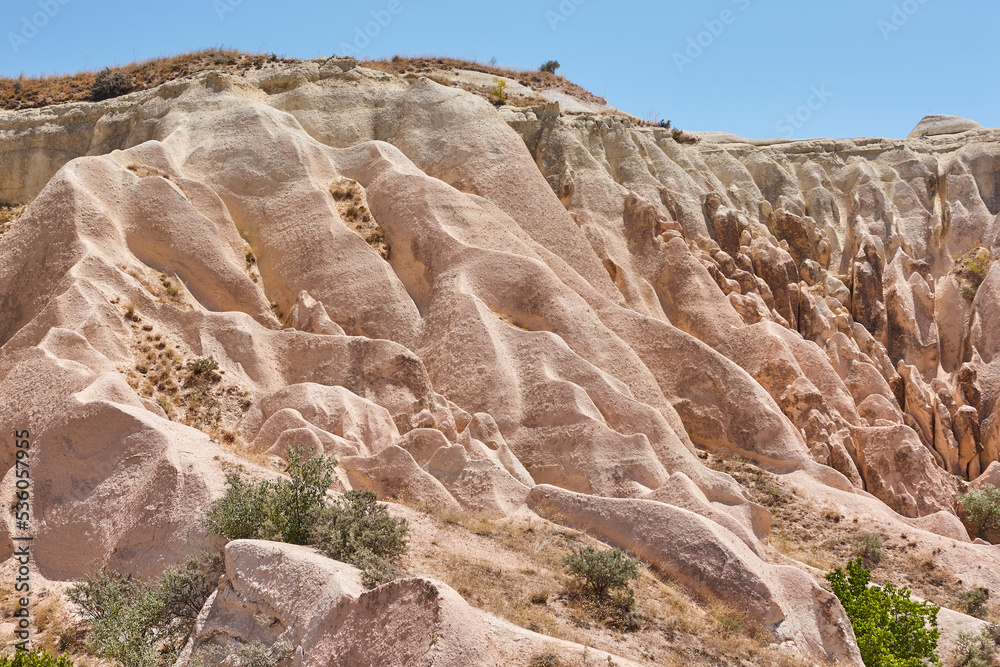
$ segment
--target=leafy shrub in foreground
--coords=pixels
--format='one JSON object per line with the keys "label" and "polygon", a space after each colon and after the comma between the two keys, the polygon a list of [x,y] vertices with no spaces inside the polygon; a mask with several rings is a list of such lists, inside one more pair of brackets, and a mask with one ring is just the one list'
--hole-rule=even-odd
{"label": "leafy shrub in foreground", "polygon": [[73,663],[66,656],[52,656],[46,651],[41,649],[37,649],[30,652],[19,651],[12,656],[4,658],[0,658],[0,667],[73,667]]}
{"label": "leafy shrub in foreground", "polygon": [[324,503],[327,490],[333,482],[332,471],[337,462],[333,457],[315,456],[305,459],[297,449],[291,449],[286,453],[287,463],[285,471],[291,479],[267,480],[256,483],[247,483],[237,474],[228,475],[226,495],[215,503],[205,516],[204,524],[209,532],[231,539],[266,539],[301,545],[308,543],[310,529]]}
{"label": "leafy shrub in foreground", "polygon": [[334,559],[351,563],[362,569],[364,582],[369,586],[384,583],[393,578],[393,566],[406,551],[408,526],[405,519],[390,517],[386,504],[378,503],[374,492],[363,490],[354,490],[347,493],[320,511],[311,533],[313,541],[326,555]]}
{"label": "leafy shrub in foreground", "polygon": [[628,588],[629,582],[639,578],[638,562],[619,549],[599,550],[589,546],[575,549],[563,559],[567,572],[589,591],[595,597],[604,597],[609,590],[624,589]]}
{"label": "leafy shrub in foreground", "polygon": [[871,575],[859,559],[847,563],[847,572],[837,568],[826,576],[834,593],[840,600],[852,624],[864,663],[868,667],[922,667],[926,665],[940,665],[941,661],[935,653],[938,641],[937,618],[939,607],[928,602],[918,602],[910,600],[910,592],[906,587],[897,589],[890,584],[869,587]]}
{"label": "leafy shrub in foreground", "polygon": [[986,533],[1000,530],[1000,490],[995,486],[986,484],[980,489],[973,490],[966,494],[958,494],[958,500],[968,514],[972,529],[980,537],[984,537]]}
{"label": "leafy shrub in foreground", "polygon": [[114,660],[127,667],[165,667],[173,664],[192,630],[198,613],[215,587],[221,568],[221,558],[216,556],[200,559],[191,558],[181,567],[167,569],[160,580],[147,583],[111,569],[105,563],[98,571],[73,585],[67,592],[68,599],[80,606],[84,619],[91,625],[88,646],[96,656]]}

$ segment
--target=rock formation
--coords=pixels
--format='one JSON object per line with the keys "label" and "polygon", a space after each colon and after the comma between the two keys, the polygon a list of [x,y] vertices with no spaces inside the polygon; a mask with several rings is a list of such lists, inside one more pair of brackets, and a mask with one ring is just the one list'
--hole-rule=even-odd
{"label": "rock formation", "polygon": [[[302,444],[339,457],[337,489],[370,488],[383,498],[439,510],[508,517],[526,506],[630,551],[703,592],[740,607],[809,659],[861,663],[843,608],[802,571],[770,560],[764,549],[771,518],[732,477],[704,466],[699,451],[742,457],[845,503],[861,503],[892,523],[963,540],[955,557],[1000,571],[1000,553],[964,542],[955,496],[1000,459],[1000,307],[1000,268],[993,265],[1000,210],[1000,133],[961,119],[928,117],[906,141],[874,139],[747,143],[723,134],[685,145],[612,109],[539,92],[544,103],[500,108],[445,79],[391,75],[339,57],[233,74],[208,72],[116,99],[0,113],[0,201],[31,204],[0,242],[0,431],[32,430],[37,501],[36,551],[39,574],[54,581],[78,578],[98,559],[147,577],[209,545],[198,518],[221,491],[236,443],[259,463]],[[227,545],[227,576],[203,613],[193,644],[287,640],[301,664],[368,664],[371,655],[392,656],[377,664],[504,665],[504,650],[456,592],[428,578],[404,579],[365,593],[352,569],[297,549],[242,542]],[[273,588],[285,576],[314,580],[300,599],[279,599]],[[217,373],[191,402],[198,360],[217,361]],[[2,493],[12,493],[14,453],[8,446]],[[4,556],[12,554],[13,519],[4,515]],[[276,619],[265,631],[252,624],[255,612]],[[352,189],[350,213],[339,198],[345,183]],[[1000,591],[985,573],[976,583]]]}

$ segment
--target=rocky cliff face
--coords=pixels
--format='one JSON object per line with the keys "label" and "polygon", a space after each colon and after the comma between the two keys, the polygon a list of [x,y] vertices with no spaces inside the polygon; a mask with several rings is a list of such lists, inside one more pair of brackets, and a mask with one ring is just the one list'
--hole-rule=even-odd
{"label": "rocky cliff face", "polygon": [[[1000,270],[992,264],[1000,203],[1000,131],[976,130],[908,139],[768,143],[719,138],[686,145],[613,111],[554,104],[497,109],[474,93],[424,78],[396,76],[333,58],[235,75],[208,73],[107,102],[0,113],[0,201],[32,204],[0,241],[0,423],[5,431],[29,427],[37,438],[38,566],[48,579],[79,578],[96,558],[147,575],[206,544],[197,517],[222,489],[224,464],[238,453],[277,456],[302,439],[339,457],[339,488],[371,488],[384,497],[496,516],[539,507],[649,560],[692,589],[723,596],[811,659],[860,660],[843,611],[803,570],[765,562],[770,517],[732,477],[702,465],[700,451],[737,455],[798,480],[817,495],[951,544],[954,568],[974,584],[1000,591],[1000,553],[971,542],[956,518],[956,493],[1000,458],[1000,422],[997,418]],[[193,401],[187,361],[212,357],[220,376]],[[485,639],[470,650],[481,664],[502,659]],[[232,569],[227,596],[249,576]]]}

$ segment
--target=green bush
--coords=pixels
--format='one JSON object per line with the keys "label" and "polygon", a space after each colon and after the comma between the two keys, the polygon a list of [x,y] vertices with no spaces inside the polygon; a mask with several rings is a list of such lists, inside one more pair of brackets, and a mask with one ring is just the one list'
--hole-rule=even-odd
{"label": "green bush", "polygon": [[557,69],[561,67],[560,63],[556,60],[549,60],[540,66],[539,71],[542,72],[555,73]]}
{"label": "green bush", "polygon": [[506,81],[495,76],[493,80],[494,84],[494,88],[491,90],[490,94],[493,99],[495,105],[501,105],[507,102],[507,96],[506,91],[508,84]]}
{"label": "green bush", "polygon": [[998,647],[1000,647],[1000,626],[992,624],[982,629],[979,633],[969,633],[963,632],[959,634],[953,653],[956,667],[997,667]]}
{"label": "green bush", "polygon": [[18,651],[12,657],[0,658],[0,667],[73,667],[73,663],[66,656],[52,656],[46,651],[41,649],[37,649],[30,652]]}
{"label": "green bush", "polygon": [[839,567],[826,576],[834,593],[840,600],[852,625],[866,667],[919,667],[942,664],[935,652],[940,632],[936,628],[939,607],[928,602],[918,602],[910,600],[910,592],[906,587],[898,589],[889,584],[869,587],[871,576],[860,558],[847,564],[847,574]]}
{"label": "green bush", "polygon": [[334,457],[314,456],[304,459],[298,449],[290,449],[286,454],[287,462],[285,471],[291,479],[267,480],[256,483],[244,482],[238,474],[227,475],[227,491],[224,497],[214,503],[206,515],[204,524],[209,532],[231,539],[264,539],[302,545],[308,543],[310,528],[324,504],[327,490],[333,482],[332,471],[337,462]]}
{"label": "green bush", "polygon": [[80,606],[84,618],[91,626],[87,647],[97,656],[117,661],[127,667],[165,667],[173,664],[192,630],[198,613],[213,590],[221,572],[221,558],[215,556],[199,559],[190,558],[182,567],[167,569],[160,580],[146,583],[111,569],[105,563],[97,572],[74,584],[67,592],[68,599]]}
{"label": "green bush", "polygon": [[111,70],[110,68],[104,68],[96,75],[94,83],[90,87],[91,96],[94,101],[99,101],[121,96],[131,92],[134,85],[133,78],[121,72]]}
{"label": "green bush", "polygon": [[405,519],[391,517],[385,504],[377,502],[375,493],[365,490],[347,491],[343,496],[321,510],[311,532],[313,542],[329,557],[356,565],[362,569],[365,583],[370,586],[380,584],[392,579],[394,575],[394,565],[406,551],[408,526]]}
{"label": "green bush", "polygon": [[988,607],[987,603],[989,596],[989,591],[982,588],[977,588],[960,591],[956,597],[955,609],[967,615],[982,619],[988,614]]}
{"label": "green bush", "polygon": [[407,521],[389,516],[386,504],[377,503],[376,494],[370,491],[351,491],[328,503],[326,492],[333,480],[332,471],[337,462],[333,457],[315,456],[306,459],[296,450],[288,450],[286,472],[291,479],[248,483],[238,475],[227,476],[228,487],[225,496],[215,503],[206,515],[204,523],[209,532],[231,539],[263,539],[303,545],[314,544],[329,557],[353,564],[361,569],[365,584],[373,586],[392,580],[400,556],[406,551]]}
{"label": "green bush", "polygon": [[991,485],[984,485],[981,489],[973,490],[966,494],[958,494],[958,500],[968,514],[970,527],[979,537],[984,537],[986,533],[1000,530],[1000,489]]}
{"label": "green bush", "polygon": [[862,560],[865,566],[870,566],[880,562],[884,554],[884,542],[882,537],[879,533],[865,532],[858,537],[855,543],[854,555]]}
{"label": "green bush", "polygon": [[269,512],[272,493],[271,489],[272,483],[268,481],[256,484],[245,482],[239,474],[231,473],[227,475],[227,489],[225,495],[214,503],[207,513],[203,522],[208,533],[219,535],[231,540],[244,539],[257,539],[261,537]]}
{"label": "green bush", "polygon": [[569,574],[574,578],[595,597],[603,597],[611,590],[628,588],[629,582],[639,578],[638,562],[619,549],[598,550],[593,547],[576,548],[564,558],[564,563]]}

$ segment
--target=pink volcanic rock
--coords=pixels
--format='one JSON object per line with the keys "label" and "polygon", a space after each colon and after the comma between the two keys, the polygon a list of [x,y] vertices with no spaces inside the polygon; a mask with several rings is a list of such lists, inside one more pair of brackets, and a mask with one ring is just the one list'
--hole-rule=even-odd
{"label": "pink volcanic rock", "polygon": [[488,458],[476,460],[470,459],[465,449],[458,445],[438,449],[426,466],[428,470],[468,512],[497,517],[507,516],[524,503],[529,487],[516,480],[502,465]]}
{"label": "pink volcanic rock", "polygon": [[412,456],[403,448],[393,445],[382,450],[379,454],[368,457],[346,457],[340,461],[340,465],[346,472],[352,488],[373,490],[380,499],[398,499],[411,503],[418,503],[434,509],[459,509],[459,505],[440,482],[416,464]]}
{"label": "pink volcanic rock", "polygon": [[941,511],[955,513],[955,483],[949,475],[936,465],[930,451],[922,444],[914,431],[907,426],[884,426],[880,427],[850,429],[857,451],[858,467],[865,482],[865,488],[900,514],[910,517],[917,517]]}
{"label": "pink volcanic rock", "polygon": [[[289,647],[302,665],[315,666],[337,664],[404,666],[416,665],[499,667],[498,649],[478,614],[448,585],[428,579],[399,579],[367,592],[361,584],[359,571],[354,567],[322,557],[311,548],[240,539],[226,545],[226,576],[199,616],[195,632],[178,665],[185,667],[195,658],[206,659],[205,649],[214,646],[234,648],[246,643],[282,644]],[[270,620],[261,624],[261,615]]]}

